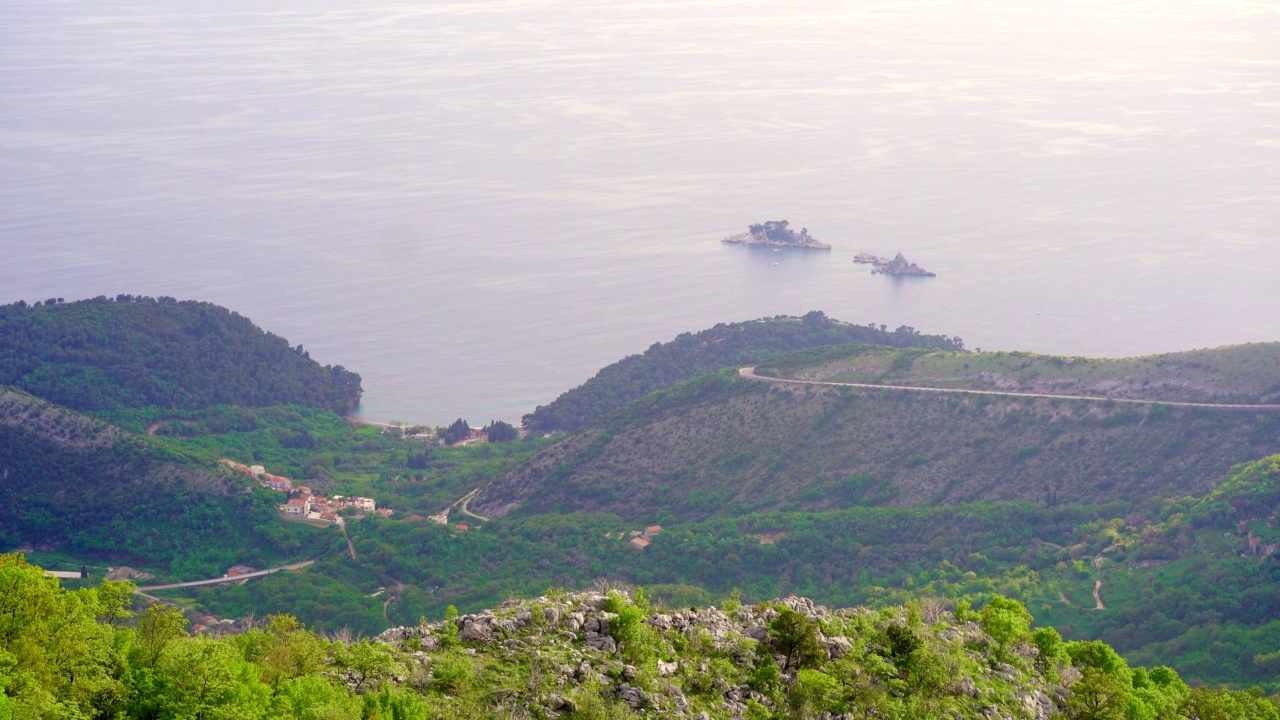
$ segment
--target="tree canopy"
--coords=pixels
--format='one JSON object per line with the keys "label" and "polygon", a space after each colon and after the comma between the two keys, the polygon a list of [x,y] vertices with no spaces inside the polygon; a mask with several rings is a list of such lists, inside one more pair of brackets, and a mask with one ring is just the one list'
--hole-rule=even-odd
{"label": "tree canopy", "polygon": [[105,297],[69,303],[55,301],[31,305],[21,302],[0,307],[0,385],[11,385],[64,406],[83,411],[107,411],[148,406],[191,409],[223,404],[258,406],[293,404],[343,411],[353,409],[361,397],[361,377],[340,366],[320,366],[300,345],[291,347],[284,338],[261,330],[246,318],[212,303],[121,295],[112,300]]}

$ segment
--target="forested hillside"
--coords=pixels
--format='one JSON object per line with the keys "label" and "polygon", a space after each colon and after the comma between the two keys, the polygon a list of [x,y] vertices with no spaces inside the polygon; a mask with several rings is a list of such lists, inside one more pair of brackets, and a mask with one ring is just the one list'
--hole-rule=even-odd
{"label": "forested hillside", "polygon": [[482,523],[472,521],[467,533],[441,525],[368,519],[349,527],[359,559],[350,559],[341,536],[332,536],[320,563],[304,575],[276,575],[247,585],[198,589],[196,599],[218,615],[241,616],[254,612],[293,612],[314,626],[331,630],[347,625],[371,635],[386,627],[378,589],[401,584],[396,599],[385,608],[392,624],[440,614],[449,603],[473,611],[512,596],[534,596],[548,586],[581,587],[602,576],[644,585],[673,605],[705,604],[736,587],[753,600],[798,593],[828,604],[893,604],[924,596],[980,604],[996,594],[1017,598],[1071,638],[1102,638],[1137,663],[1171,665],[1186,677],[1202,682],[1273,683],[1280,679],[1280,591],[1280,542],[1280,460],[1274,457],[1242,466],[1208,495],[1094,505],[994,502],[916,507],[855,507],[842,510],[754,513],[689,523],[658,515],[663,528],[642,552],[629,544],[630,530],[648,525],[599,514],[515,515]]}
{"label": "forested hillside", "polygon": [[299,552],[307,538],[298,528],[279,523],[275,508],[279,497],[250,487],[243,481],[143,438],[13,389],[0,387],[0,508],[0,547],[25,545],[93,557],[142,562],[191,579],[221,575],[234,562],[258,562]]}
{"label": "forested hillside", "polygon": [[524,418],[525,423],[537,431],[577,430],[590,422],[648,394],[727,366],[757,363],[780,354],[805,348],[852,343],[874,343],[898,347],[958,350],[964,348],[961,339],[935,335],[923,335],[906,326],[890,332],[883,327],[854,325],[829,319],[823,313],[815,311],[800,318],[782,316],[741,323],[721,324],[698,333],[683,333],[670,342],[656,343],[642,354],[629,356],[604,368],[580,387],[566,392],[548,405],[539,407]]}
{"label": "forested hillside", "polygon": [[484,513],[572,511],[606,512],[637,520],[668,513],[685,520],[768,510],[816,510],[868,505],[921,505],[995,500],[1020,500],[1089,504],[1208,491],[1229,467],[1280,448],[1280,418],[1277,413],[989,396],[963,396],[748,382],[726,370],[643,399],[552,446],[485,489],[475,504]]}
{"label": "forested hillside", "polygon": [[77,410],[102,412],[148,406],[191,409],[223,404],[250,406],[293,404],[347,411],[360,402],[360,376],[339,366],[320,366],[299,346],[291,348],[284,338],[263,331],[243,316],[209,303],[122,295],[113,300],[104,297],[69,303],[53,300],[32,305],[21,302],[0,307],[0,385],[15,386],[40,397]]}
{"label": "forested hillside", "polygon": [[719,607],[654,608],[641,589],[615,588],[578,594],[552,589],[532,600],[511,600],[491,610],[460,616],[450,607],[443,620],[392,629],[371,641],[313,634],[284,614],[242,622],[233,636],[187,636],[187,621],[178,610],[161,604],[134,611],[129,583],[110,582],[69,593],[17,554],[0,556],[0,717],[233,718],[240,720],[420,720],[463,718],[557,718],[588,720],[642,717],[770,720],[837,716],[922,720],[1007,718],[1085,720],[1278,720],[1277,703],[1263,692],[1188,686],[1172,668],[1134,668],[1103,642],[1066,641],[1050,627],[1033,627],[1033,614],[1015,601],[995,596],[979,610],[925,599],[896,607],[831,609],[797,597],[745,605],[731,593]]}

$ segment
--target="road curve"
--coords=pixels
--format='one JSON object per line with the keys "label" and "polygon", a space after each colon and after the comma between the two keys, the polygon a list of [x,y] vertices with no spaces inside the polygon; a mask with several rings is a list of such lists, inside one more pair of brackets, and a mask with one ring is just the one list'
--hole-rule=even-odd
{"label": "road curve", "polygon": [[1172,407],[1260,411],[1280,411],[1280,404],[1236,404],[1202,403],[1157,400],[1028,393],[916,386],[872,384],[774,378],[755,374],[755,368],[750,366],[738,369],[741,378],[762,382],[856,388],[946,394],[957,394],[1020,398],[1072,400],[1121,403],[1145,405],[1156,404]]}
{"label": "road curve", "polygon": [[226,577],[196,581],[140,587],[135,588],[135,592],[139,594],[145,594],[144,591],[152,591],[228,583],[263,576],[277,572],[300,569],[313,565],[316,560],[308,560],[301,562],[232,577]]}
{"label": "road curve", "polygon": [[468,503],[480,492],[480,488],[476,488],[461,499],[459,507],[460,512],[468,516],[487,522],[490,518],[471,512],[468,508]]}

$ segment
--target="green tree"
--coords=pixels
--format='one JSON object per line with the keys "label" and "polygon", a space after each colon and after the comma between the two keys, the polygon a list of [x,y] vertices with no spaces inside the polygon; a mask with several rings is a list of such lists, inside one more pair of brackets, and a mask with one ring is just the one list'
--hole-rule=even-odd
{"label": "green tree", "polygon": [[442,626],[440,640],[442,647],[449,648],[456,647],[459,643],[458,635],[459,630],[455,622],[458,616],[458,612],[455,606],[450,603],[446,609]]}
{"label": "green tree", "polygon": [[1191,720],[1280,720],[1280,709],[1270,700],[1249,693],[1227,689],[1216,689],[1203,687],[1190,690],[1180,709]]}
{"label": "green tree", "polygon": [[271,702],[269,718],[295,718],[299,720],[363,720],[363,702],[351,695],[344,686],[340,687],[329,680],[318,675],[307,675],[282,682]]}
{"label": "green tree", "polygon": [[453,422],[450,426],[439,431],[439,437],[444,440],[446,445],[452,445],[470,436],[470,427],[465,419],[459,418]]}
{"label": "green tree", "polygon": [[979,622],[983,629],[997,642],[999,651],[1004,654],[1011,645],[1023,639],[1028,635],[1033,618],[1023,605],[1015,600],[996,595],[983,608]]}
{"label": "green tree", "polygon": [[1038,651],[1036,663],[1038,669],[1049,678],[1054,679],[1060,676],[1060,670],[1071,663],[1071,659],[1067,652],[1061,635],[1052,627],[1036,628],[1032,633],[1031,641]]}
{"label": "green tree", "polygon": [[1082,678],[1076,681],[1070,688],[1071,692],[1066,704],[1066,714],[1069,720],[1124,720],[1129,691],[1120,680],[1096,667],[1085,667]]}
{"label": "green tree", "polygon": [[287,681],[315,673],[323,666],[326,659],[326,651],[321,639],[303,629],[294,616],[279,614],[268,617],[267,629],[268,643],[264,651],[256,660],[263,680],[272,690],[272,694],[277,694],[282,684]]}
{"label": "green tree", "polygon": [[503,421],[491,420],[490,424],[484,428],[487,437],[490,442],[498,443],[509,442],[517,439],[519,436],[517,429],[512,425]]}
{"label": "green tree", "polygon": [[257,668],[244,660],[232,644],[205,637],[192,637],[166,643],[167,651],[160,655],[157,668],[168,682],[169,693],[165,703],[165,716],[198,720],[249,720],[266,717],[270,703],[271,690],[260,681]]}
{"label": "green tree", "polygon": [[770,633],[779,654],[784,657],[783,670],[787,670],[793,667],[813,667],[822,661],[824,654],[818,640],[818,626],[803,614],[787,608],[782,608],[779,613],[769,624]]}
{"label": "green tree", "polygon": [[787,699],[794,718],[811,718],[832,709],[839,696],[839,683],[832,677],[816,669],[801,668],[788,693]]}
{"label": "green tree", "polygon": [[360,641],[336,646],[333,655],[334,664],[345,670],[355,690],[361,692],[372,688],[383,678],[395,675],[403,675],[407,670],[396,658],[388,645],[367,640]]}
{"label": "green tree", "polygon": [[104,578],[97,589],[99,604],[99,617],[105,619],[107,623],[114,627],[118,622],[134,617],[135,613],[131,611],[133,598],[136,591],[136,585],[129,581],[115,581]]}
{"label": "green tree", "polygon": [[74,717],[78,714],[112,713],[123,698],[123,688],[110,672],[118,665],[110,627],[95,622],[101,609],[96,588],[67,592],[40,568],[27,563],[21,554],[0,554],[0,676],[5,677],[5,694],[16,699],[16,706],[32,717]]}
{"label": "green tree", "polygon": [[1073,665],[1082,669],[1093,667],[1114,677],[1126,687],[1132,686],[1132,674],[1126,661],[1104,642],[1096,641],[1074,641],[1066,643],[1064,648],[1071,659]]}
{"label": "green tree", "polygon": [[649,609],[649,605],[642,588],[637,588],[634,594],[634,601],[617,591],[610,592],[606,604],[606,610],[616,615],[608,623],[608,632],[620,645],[624,656],[633,661],[641,661],[649,654],[645,651],[653,644],[654,636],[652,629],[647,626],[644,621]]}
{"label": "green tree", "polygon": [[186,636],[187,622],[181,611],[172,606],[158,603],[148,607],[141,615],[134,640],[135,644],[142,652],[142,663],[148,667],[155,667],[164,651],[173,641]]}

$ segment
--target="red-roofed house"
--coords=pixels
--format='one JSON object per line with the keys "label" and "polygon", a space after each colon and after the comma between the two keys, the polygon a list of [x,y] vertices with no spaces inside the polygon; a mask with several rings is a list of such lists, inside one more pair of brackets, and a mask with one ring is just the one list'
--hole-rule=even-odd
{"label": "red-roofed house", "polygon": [[274,490],[286,492],[290,492],[293,488],[292,482],[289,478],[263,473],[261,477],[262,482],[268,487]]}
{"label": "red-roofed house", "polygon": [[647,538],[651,538],[656,535],[662,532],[663,528],[659,525],[654,525],[646,528],[643,533],[643,537]]}

